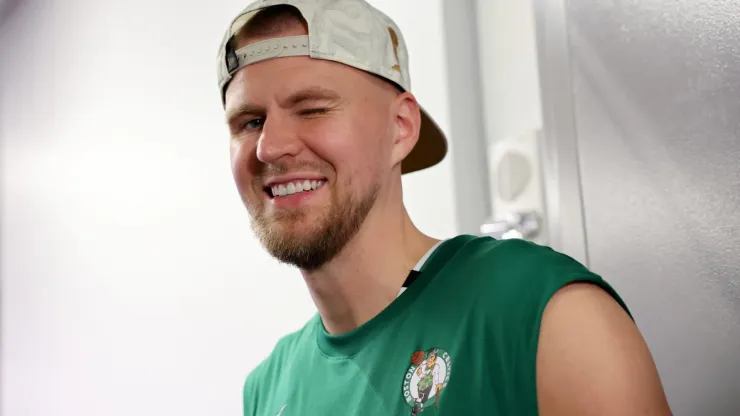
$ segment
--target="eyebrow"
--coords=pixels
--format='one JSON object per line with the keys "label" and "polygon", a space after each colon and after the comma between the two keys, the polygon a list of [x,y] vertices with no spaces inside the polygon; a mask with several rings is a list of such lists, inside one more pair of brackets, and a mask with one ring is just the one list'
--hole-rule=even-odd
{"label": "eyebrow", "polygon": [[[282,108],[289,108],[306,101],[326,101],[335,102],[341,99],[340,95],[336,92],[328,88],[317,86],[310,86],[296,91],[283,100],[278,104]],[[233,119],[246,114],[262,114],[266,111],[264,107],[246,102],[226,111],[226,122],[230,123]]]}
{"label": "eyebrow", "polygon": [[292,94],[279,105],[283,108],[288,108],[306,101],[338,101],[340,98],[339,94],[332,90],[322,87],[316,86],[312,86],[299,90]]}

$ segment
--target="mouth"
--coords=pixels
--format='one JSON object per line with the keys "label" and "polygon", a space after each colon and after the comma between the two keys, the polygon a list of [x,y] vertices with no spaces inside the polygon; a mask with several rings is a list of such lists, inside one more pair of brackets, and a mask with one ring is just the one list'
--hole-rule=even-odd
{"label": "mouth", "polygon": [[315,179],[311,180],[307,179],[300,179],[296,180],[292,180],[287,182],[272,184],[263,188],[264,191],[270,199],[279,199],[301,194],[308,194],[314,192],[322,187],[326,184],[326,179],[317,180]]}

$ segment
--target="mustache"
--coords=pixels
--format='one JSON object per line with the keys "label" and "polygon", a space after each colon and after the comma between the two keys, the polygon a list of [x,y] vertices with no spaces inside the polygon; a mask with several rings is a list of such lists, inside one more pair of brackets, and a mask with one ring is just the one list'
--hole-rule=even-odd
{"label": "mustache", "polygon": [[255,179],[262,180],[268,177],[272,177],[287,174],[296,171],[310,171],[320,173],[326,172],[328,170],[324,163],[322,164],[314,162],[295,162],[291,163],[287,163],[264,165],[261,168],[255,175]]}

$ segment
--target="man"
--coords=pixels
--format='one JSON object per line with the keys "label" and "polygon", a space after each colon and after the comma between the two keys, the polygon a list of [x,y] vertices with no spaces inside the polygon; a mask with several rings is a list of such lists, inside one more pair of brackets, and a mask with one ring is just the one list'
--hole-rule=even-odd
{"label": "man", "polygon": [[619,296],[606,282],[569,257],[522,240],[498,240],[462,235],[439,242],[416,229],[403,205],[401,175],[436,165],[446,155],[446,138],[410,93],[407,50],[400,29],[387,17],[362,0],[260,0],[243,10],[227,29],[219,54],[219,83],[231,137],[230,148],[234,179],[260,241],[275,258],[299,268],[319,313],[300,330],[281,339],[271,354],[247,377],[243,394],[245,415],[500,415],[670,415],[652,357]]}

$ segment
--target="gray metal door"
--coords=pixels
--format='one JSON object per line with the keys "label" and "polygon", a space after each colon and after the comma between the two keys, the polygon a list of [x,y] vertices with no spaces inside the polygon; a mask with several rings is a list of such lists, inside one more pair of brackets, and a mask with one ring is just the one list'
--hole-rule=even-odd
{"label": "gray metal door", "polygon": [[734,0],[677,1],[673,0],[625,1],[605,0],[535,0],[545,135],[552,146],[557,145],[558,160],[575,163],[580,180],[564,186],[572,191],[558,206],[569,205],[582,210],[581,218],[564,217],[558,228],[584,230],[578,235],[563,233],[562,246],[583,246],[588,265],[615,285],[626,299],[655,356],[670,403],[676,415],[740,415],[740,2]]}

